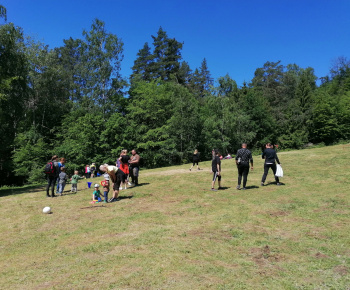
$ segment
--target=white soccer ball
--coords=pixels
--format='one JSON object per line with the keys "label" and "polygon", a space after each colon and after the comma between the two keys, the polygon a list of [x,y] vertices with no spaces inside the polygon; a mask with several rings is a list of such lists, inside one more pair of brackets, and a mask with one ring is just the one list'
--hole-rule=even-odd
{"label": "white soccer ball", "polygon": [[48,214],[51,212],[51,208],[49,207],[44,207],[43,209],[43,213]]}

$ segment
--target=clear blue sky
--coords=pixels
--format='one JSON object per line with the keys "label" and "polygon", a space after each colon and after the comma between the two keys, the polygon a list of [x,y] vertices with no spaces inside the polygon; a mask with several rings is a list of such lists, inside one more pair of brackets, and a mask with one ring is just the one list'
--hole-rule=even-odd
{"label": "clear blue sky", "polygon": [[183,60],[187,61],[192,69],[198,68],[205,57],[210,71],[215,80],[219,77],[228,74],[241,86],[244,80],[248,82],[253,78],[255,69],[262,66],[267,61],[273,62],[281,60],[283,65],[294,63],[303,68],[314,67],[317,78],[327,75],[333,61],[340,56],[350,57],[350,0],[209,0],[98,0],[60,0],[0,0],[0,4],[7,8],[8,21],[22,27],[25,33],[48,45],[52,48],[63,45],[63,39],[74,38],[82,38],[82,29],[89,29],[95,17],[105,22],[107,31],[117,35],[124,41],[124,59],[122,63],[122,77],[129,77],[137,53],[146,42],[152,43],[151,35],[156,35],[160,25],[167,32],[168,36],[184,43],[182,52]]}

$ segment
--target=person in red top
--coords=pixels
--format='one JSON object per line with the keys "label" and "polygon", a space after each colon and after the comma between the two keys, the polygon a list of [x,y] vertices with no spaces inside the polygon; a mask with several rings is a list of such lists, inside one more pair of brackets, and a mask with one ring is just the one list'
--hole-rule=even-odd
{"label": "person in red top", "polygon": [[126,184],[127,179],[128,181],[129,169],[129,161],[130,157],[127,154],[127,150],[125,149],[126,150],[122,150],[120,158],[119,157],[120,163],[120,167],[119,167],[124,173],[126,177],[126,179],[122,181],[121,188],[119,189],[122,189],[124,183],[124,189],[127,189]]}

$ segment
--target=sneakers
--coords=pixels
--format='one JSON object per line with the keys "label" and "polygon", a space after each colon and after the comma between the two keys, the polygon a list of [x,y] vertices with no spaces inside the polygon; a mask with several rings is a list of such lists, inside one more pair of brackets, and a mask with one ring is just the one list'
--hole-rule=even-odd
{"label": "sneakers", "polygon": [[128,185],[130,186],[134,185],[130,182],[128,182]]}
{"label": "sneakers", "polygon": [[261,186],[264,186],[264,184],[265,183],[261,182]]}
{"label": "sneakers", "polygon": [[280,183],[276,183],[277,187],[278,186],[282,185]]}
{"label": "sneakers", "polygon": [[236,189],[239,190],[240,190],[240,185],[237,185]]}
{"label": "sneakers", "polygon": [[211,191],[218,191],[214,188],[211,188]]}
{"label": "sneakers", "polygon": [[223,187],[219,187],[218,190],[223,190],[224,188]]}
{"label": "sneakers", "polygon": [[123,188],[121,187],[119,187],[119,190],[123,190]]}
{"label": "sneakers", "polygon": [[108,201],[104,200],[103,203],[108,203]]}
{"label": "sneakers", "polygon": [[246,190],[245,186],[244,188],[243,186],[242,190]]}
{"label": "sneakers", "polygon": [[111,198],[107,201],[109,202],[113,202],[115,199],[116,198]]}
{"label": "sneakers", "polygon": [[191,171],[191,168],[188,170]]}

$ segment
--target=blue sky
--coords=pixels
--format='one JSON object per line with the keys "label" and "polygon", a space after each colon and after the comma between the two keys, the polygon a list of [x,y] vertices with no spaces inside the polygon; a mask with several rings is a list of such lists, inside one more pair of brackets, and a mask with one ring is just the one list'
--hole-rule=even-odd
{"label": "blue sky", "polygon": [[63,45],[63,39],[74,38],[82,38],[83,29],[89,30],[93,19],[97,18],[105,22],[107,31],[117,35],[124,41],[124,59],[122,63],[122,77],[129,77],[137,53],[146,42],[152,43],[151,35],[156,35],[160,25],[167,32],[168,36],[184,43],[182,52],[183,60],[187,61],[193,70],[201,65],[202,60],[206,58],[212,77],[216,79],[227,74],[241,86],[244,81],[250,82],[254,75],[254,71],[268,61],[274,62],[281,59],[283,65],[294,63],[303,68],[310,67],[314,68],[317,77],[322,77],[328,74],[333,61],[340,56],[350,57],[350,0],[218,0],[214,1],[200,0],[151,0],[147,1],[135,0],[84,0],[57,1],[51,0],[0,0],[0,4],[7,8],[8,22],[12,22],[24,29],[25,34],[30,35],[52,48]]}

